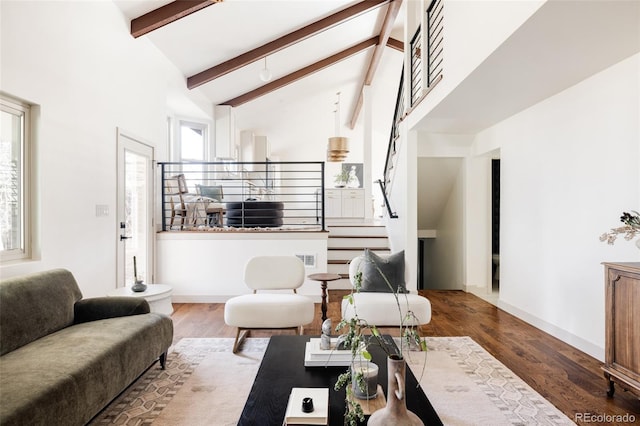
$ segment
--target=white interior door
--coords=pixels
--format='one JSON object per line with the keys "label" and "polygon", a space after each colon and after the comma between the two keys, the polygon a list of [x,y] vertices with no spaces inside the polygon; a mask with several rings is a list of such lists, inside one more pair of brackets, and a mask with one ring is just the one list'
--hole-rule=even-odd
{"label": "white interior door", "polygon": [[153,230],[153,170],[154,152],[153,147],[129,135],[118,129],[117,138],[118,151],[117,172],[118,185],[117,207],[117,287],[129,286],[133,285],[135,275],[146,283],[153,283],[154,279],[153,272],[154,249]]}

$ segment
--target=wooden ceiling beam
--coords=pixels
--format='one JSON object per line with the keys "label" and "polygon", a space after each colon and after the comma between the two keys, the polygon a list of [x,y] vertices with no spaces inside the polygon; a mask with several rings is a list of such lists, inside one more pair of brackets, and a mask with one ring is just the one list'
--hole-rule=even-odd
{"label": "wooden ceiling beam", "polygon": [[187,88],[192,89],[197,87],[238,69],[301,41],[373,9],[390,2],[392,0],[365,0],[306,26],[263,45],[194,75],[187,78]]}
{"label": "wooden ceiling beam", "polygon": [[390,37],[389,38],[387,42],[387,46],[392,48],[400,52],[404,52],[404,42]]}
{"label": "wooden ceiling beam", "polygon": [[207,7],[222,1],[223,0],[178,0],[173,2],[131,20],[131,35],[135,38],[139,37],[200,10]]}
{"label": "wooden ceiling beam", "polygon": [[237,97],[222,103],[221,105],[227,105],[236,107],[281,88],[343,60],[354,55],[367,48],[377,44],[379,39],[378,35],[371,38],[340,52],[294,72]]}
{"label": "wooden ceiling beam", "polygon": [[388,43],[392,29],[402,3],[402,0],[393,0],[389,5],[381,29],[379,37],[379,42],[374,51],[362,84],[358,94],[358,98],[354,105],[354,109],[351,116],[350,124],[350,128],[353,129],[356,123],[363,104],[363,90],[365,85],[370,85],[374,77],[379,64],[381,60],[384,49]]}

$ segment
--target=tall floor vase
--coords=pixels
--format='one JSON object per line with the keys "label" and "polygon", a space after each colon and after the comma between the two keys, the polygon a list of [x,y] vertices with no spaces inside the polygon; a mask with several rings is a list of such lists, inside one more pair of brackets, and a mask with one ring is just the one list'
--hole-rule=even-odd
{"label": "tall floor vase", "polygon": [[405,381],[406,363],[404,359],[396,356],[387,357],[388,388],[387,393],[387,403],[386,407],[376,411],[371,415],[368,421],[368,426],[380,426],[385,425],[404,426],[425,425],[417,415],[407,409],[405,395]]}

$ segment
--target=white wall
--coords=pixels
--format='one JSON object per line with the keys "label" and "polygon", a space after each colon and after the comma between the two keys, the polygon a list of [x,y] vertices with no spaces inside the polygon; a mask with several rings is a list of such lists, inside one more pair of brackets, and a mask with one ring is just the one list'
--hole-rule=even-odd
{"label": "white wall", "polygon": [[492,229],[491,202],[492,198],[491,189],[491,155],[479,157],[468,157],[465,162],[464,215],[464,254],[463,258],[464,266],[463,288],[468,289],[473,286],[486,293],[490,293],[492,286],[491,274],[492,270],[491,233]]}
{"label": "white wall", "polygon": [[417,187],[415,183],[418,175],[417,170],[418,163],[417,158],[417,146],[418,136],[417,132],[409,132],[402,122],[400,133],[409,136],[398,141],[396,147],[397,152],[394,169],[395,174],[388,192],[392,210],[397,213],[398,218],[392,219],[385,214],[386,225],[391,249],[392,252],[405,251],[405,258],[406,270],[405,279],[408,290],[416,290],[418,285],[417,281],[418,275],[418,237],[417,214]]}
{"label": "white wall", "polygon": [[633,243],[621,240],[611,247],[597,240],[600,234],[619,225],[619,217],[623,211],[640,210],[640,82],[640,56],[638,54],[480,133],[477,138],[476,147],[478,153],[487,152],[497,146],[501,147],[501,259],[500,306],[510,311],[599,359],[603,359],[604,335],[604,281],[602,261],[639,261],[640,254]]}
{"label": "white wall", "polygon": [[[182,303],[210,303],[225,302],[229,297],[252,292],[243,281],[245,263],[251,258],[258,255],[278,255],[287,256],[299,254],[316,255],[316,267],[305,269],[306,275],[317,273],[326,272],[327,258],[327,233],[298,233],[284,232],[276,236],[273,232],[257,233],[238,233],[164,233],[158,235],[158,259],[164,259],[158,266],[158,282],[171,285],[173,289],[172,301]],[[307,280],[297,293],[316,296],[316,302],[320,302],[321,288],[319,282]]]}
{"label": "white wall", "polygon": [[[167,110],[168,104],[186,104],[193,110],[199,110],[205,105],[197,92],[186,92],[184,79],[145,38],[133,39],[129,33],[128,23],[118,8],[110,1],[72,2],[26,1],[1,1],[1,90],[40,106],[39,131],[36,143],[37,195],[39,202],[39,260],[2,267],[2,277],[60,267],[67,268],[73,272],[85,296],[103,295],[115,287],[117,230],[115,221],[116,205],[116,127],[147,141],[155,147],[158,160],[166,159],[166,116],[180,111]],[[96,203],[109,206],[109,217],[96,217],[95,209]]]}
{"label": "white wall", "polygon": [[465,257],[464,234],[465,168],[461,167],[448,198],[437,226],[437,237],[434,241],[432,250],[435,257],[434,262],[434,270],[432,276],[434,288],[443,289],[464,289],[464,273]]}
{"label": "white wall", "polygon": [[409,128],[413,128],[427,113],[437,105],[520,26],[544,4],[547,0],[495,1],[461,0],[445,0],[443,8],[444,14],[443,39],[443,72],[444,78],[416,108],[414,112],[408,117]]}

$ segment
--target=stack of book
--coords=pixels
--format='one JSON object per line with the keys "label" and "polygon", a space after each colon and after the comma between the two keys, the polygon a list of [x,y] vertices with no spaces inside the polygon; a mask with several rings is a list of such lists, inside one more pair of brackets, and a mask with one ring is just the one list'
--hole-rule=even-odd
{"label": "stack of book", "polygon": [[[291,391],[284,419],[283,426],[306,425],[328,425],[329,403],[329,392],[328,388],[302,388],[294,387]],[[304,398],[312,398],[313,402],[313,411],[309,412],[304,412],[302,408],[302,403]]]}
{"label": "stack of book", "polygon": [[305,367],[349,366],[352,361],[352,354],[350,350],[340,350],[336,349],[337,339],[331,339],[331,349],[320,349],[320,338],[311,338],[309,342],[306,343],[304,363]]}

